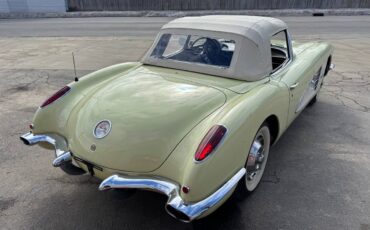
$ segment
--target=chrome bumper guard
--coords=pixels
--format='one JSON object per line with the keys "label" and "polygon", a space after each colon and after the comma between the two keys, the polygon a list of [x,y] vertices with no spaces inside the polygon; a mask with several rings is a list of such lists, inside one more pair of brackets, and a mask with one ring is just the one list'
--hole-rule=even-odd
{"label": "chrome bumper guard", "polygon": [[180,186],[174,183],[164,180],[143,178],[124,176],[114,175],[109,177],[102,182],[98,188],[102,191],[112,189],[123,189],[130,188],[150,190],[167,195],[168,200],[165,206],[166,211],[172,216],[184,222],[190,222],[200,216],[209,209],[216,205],[236,186],[240,179],[244,176],[246,172],[245,168],[241,168],[237,173],[215,192],[206,198],[196,203],[187,204],[182,199],[180,195]]}
{"label": "chrome bumper guard", "polygon": [[60,145],[60,143],[58,144],[57,140],[50,136],[46,135],[36,135],[30,132],[28,132],[20,137],[24,144],[29,145],[34,145],[42,142],[52,144],[50,145],[54,146],[56,159],[52,163],[54,167],[60,167],[62,170],[71,175],[80,175],[86,173],[82,169],[72,164],[72,154],[68,151],[63,150]]}
{"label": "chrome bumper guard", "polygon": [[45,135],[34,135],[33,133],[29,132],[20,137],[21,141],[22,140],[25,145],[33,145],[43,142],[51,144],[55,149],[55,154],[57,158],[67,152],[65,151],[64,151],[57,146],[57,141],[53,138],[49,136]]}
{"label": "chrome bumper guard", "polygon": [[20,137],[20,138],[24,143],[26,145],[32,145],[36,144],[40,142],[46,142],[51,144],[55,146],[56,141],[52,138],[48,136],[44,135],[34,135],[33,133],[29,132]]}

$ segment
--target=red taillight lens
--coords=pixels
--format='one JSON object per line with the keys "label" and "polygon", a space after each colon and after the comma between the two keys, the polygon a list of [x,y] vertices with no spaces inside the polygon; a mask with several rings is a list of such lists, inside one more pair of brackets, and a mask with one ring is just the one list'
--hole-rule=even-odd
{"label": "red taillight lens", "polygon": [[42,108],[50,104],[58,99],[67,93],[71,88],[68,86],[66,86],[64,87],[54,94],[49,98],[45,101],[43,103],[41,106],[41,108]]}
{"label": "red taillight lens", "polygon": [[198,148],[195,155],[195,160],[197,161],[201,161],[211,154],[220,142],[226,133],[227,129],[223,126],[219,125],[216,125],[211,128],[203,139]]}

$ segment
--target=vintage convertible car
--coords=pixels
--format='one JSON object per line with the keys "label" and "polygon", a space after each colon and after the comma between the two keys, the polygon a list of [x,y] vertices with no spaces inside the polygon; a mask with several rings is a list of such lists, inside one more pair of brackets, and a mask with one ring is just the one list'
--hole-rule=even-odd
{"label": "vintage convertible car", "polygon": [[140,62],[133,62],[114,65],[92,73],[64,87],[44,102],[37,111],[30,126],[31,131],[20,137],[26,145],[38,144],[43,147],[55,150],[56,157],[53,164],[71,175],[86,173],[101,179],[100,190],[119,189],[145,189],[163,193],[169,197],[165,207],[168,213],[181,221],[187,222],[209,215],[236,191],[241,194],[247,194],[255,190],[264,172],[271,145],[276,142],[289,125],[307,105],[315,103],[324,78],[332,67],[332,46],[324,42],[292,43],[285,23],[275,18],[244,16],[203,16],[176,19],[163,26],[151,47]]}

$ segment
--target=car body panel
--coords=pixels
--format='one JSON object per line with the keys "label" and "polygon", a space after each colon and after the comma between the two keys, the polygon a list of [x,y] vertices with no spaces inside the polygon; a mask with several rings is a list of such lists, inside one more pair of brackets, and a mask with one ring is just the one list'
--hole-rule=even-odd
{"label": "car body panel", "polygon": [[[303,44],[296,44],[292,49],[296,48],[299,52],[294,59],[284,71],[273,77],[281,81],[289,88],[295,85],[295,87],[290,89],[290,106],[287,119],[288,119],[288,123],[292,122],[306,106],[319,89],[317,87],[314,91],[310,90],[310,84],[315,74],[321,69],[320,74],[320,79],[319,83],[321,84],[323,78],[324,70],[326,66],[329,55],[331,52],[331,46],[325,43],[307,43]],[[312,60],[309,62],[305,61],[307,60]]]}

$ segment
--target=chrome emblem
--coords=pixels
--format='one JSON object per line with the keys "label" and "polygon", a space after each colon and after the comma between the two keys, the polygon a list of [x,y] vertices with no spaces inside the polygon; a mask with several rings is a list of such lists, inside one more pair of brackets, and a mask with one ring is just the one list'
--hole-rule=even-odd
{"label": "chrome emblem", "polygon": [[104,137],[108,135],[111,130],[111,122],[108,120],[103,120],[99,122],[98,122],[95,127],[93,133],[94,137],[98,139],[104,138]]}

